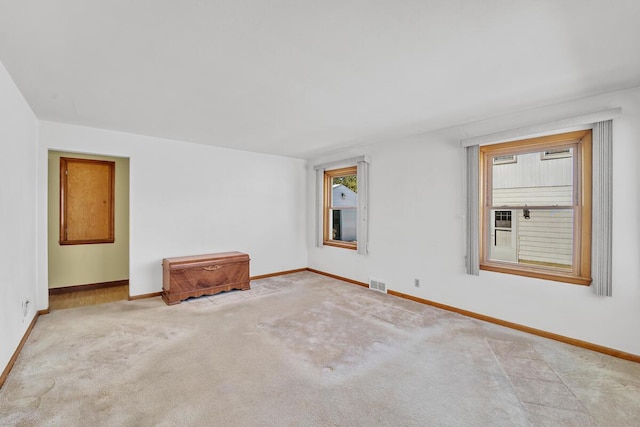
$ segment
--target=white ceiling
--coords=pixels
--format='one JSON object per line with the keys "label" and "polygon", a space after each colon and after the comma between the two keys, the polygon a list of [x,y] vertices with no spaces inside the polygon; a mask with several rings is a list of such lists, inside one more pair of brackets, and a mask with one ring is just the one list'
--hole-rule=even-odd
{"label": "white ceiling", "polygon": [[273,154],[309,158],[349,146],[397,138],[516,111],[618,89],[640,86],[640,0],[135,0],[0,0],[0,58],[38,117],[43,119]]}

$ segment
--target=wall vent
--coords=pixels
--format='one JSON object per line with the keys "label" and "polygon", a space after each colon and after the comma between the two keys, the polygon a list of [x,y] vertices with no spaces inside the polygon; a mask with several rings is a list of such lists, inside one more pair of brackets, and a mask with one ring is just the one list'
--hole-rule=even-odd
{"label": "wall vent", "polygon": [[387,293],[386,285],[385,283],[378,280],[371,279],[369,284],[369,288],[380,292]]}

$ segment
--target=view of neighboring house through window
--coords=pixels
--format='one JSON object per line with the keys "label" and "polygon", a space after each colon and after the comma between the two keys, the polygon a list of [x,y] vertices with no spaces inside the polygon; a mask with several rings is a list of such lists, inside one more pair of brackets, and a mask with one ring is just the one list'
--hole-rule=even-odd
{"label": "view of neighboring house through window", "polygon": [[349,248],[356,249],[357,245],[357,208],[358,204],[357,187],[357,166],[352,167],[330,170],[325,171],[325,178],[324,193],[325,197],[324,206],[324,244]]}
{"label": "view of neighboring house through window", "polygon": [[497,156],[493,157],[493,164],[503,164],[516,163],[517,161],[517,156],[513,155],[500,155],[502,156]]}
{"label": "view of neighboring house through window", "polygon": [[481,269],[505,272],[582,284],[590,283],[591,169],[591,137],[590,130],[528,140],[480,147],[481,157],[481,180],[483,187],[481,217]]}

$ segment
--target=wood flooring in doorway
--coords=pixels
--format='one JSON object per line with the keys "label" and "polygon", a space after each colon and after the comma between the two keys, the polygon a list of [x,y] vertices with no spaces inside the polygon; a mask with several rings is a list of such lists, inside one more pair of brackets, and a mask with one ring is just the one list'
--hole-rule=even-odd
{"label": "wood flooring in doorway", "polygon": [[58,294],[51,294],[49,297],[49,310],[58,310],[98,304],[128,299],[129,289],[129,285],[123,285],[97,289],[87,290]]}

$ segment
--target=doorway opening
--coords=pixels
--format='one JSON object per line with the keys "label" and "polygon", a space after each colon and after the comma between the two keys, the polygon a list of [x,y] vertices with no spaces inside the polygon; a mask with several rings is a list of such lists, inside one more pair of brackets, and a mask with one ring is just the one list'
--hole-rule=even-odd
{"label": "doorway opening", "polygon": [[[49,310],[82,306],[129,299],[129,158],[76,153],[50,150],[48,154],[48,270]],[[67,235],[65,227],[72,223],[68,209],[75,209],[73,221],[86,229],[93,227],[94,222],[108,213],[114,239],[79,239],[75,243],[61,237]],[[99,181],[89,169],[67,169],[67,164],[81,164],[83,168],[92,164],[101,165],[113,162],[114,172],[104,180],[104,186],[110,186],[109,191],[101,192]]]}

